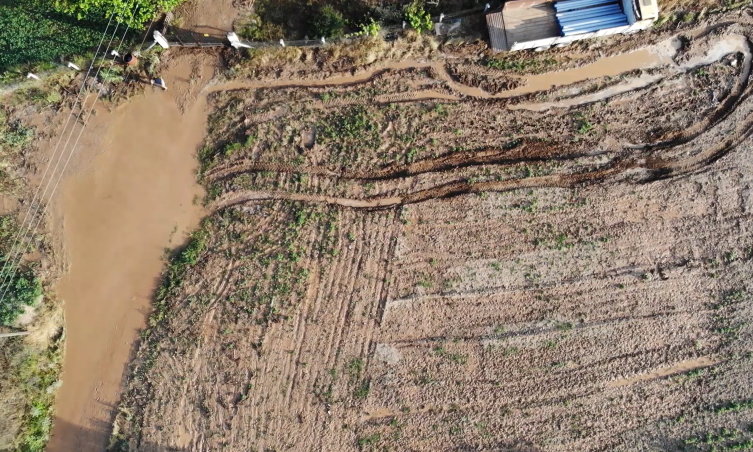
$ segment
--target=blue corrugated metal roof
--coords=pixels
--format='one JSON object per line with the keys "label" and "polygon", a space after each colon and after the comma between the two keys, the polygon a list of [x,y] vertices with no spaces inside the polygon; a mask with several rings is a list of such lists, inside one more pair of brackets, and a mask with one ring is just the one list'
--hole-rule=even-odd
{"label": "blue corrugated metal roof", "polygon": [[576,20],[585,17],[591,17],[600,15],[605,15],[617,13],[621,13],[622,9],[616,4],[599,7],[591,8],[584,10],[579,10],[562,13],[557,13],[556,16],[561,23]]}
{"label": "blue corrugated metal roof", "polygon": [[602,29],[622,26],[628,24],[627,18],[617,0],[564,0],[554,3],[557,19],[561,32],[561,36],[569,36],[597,31]]}
{"label": "blue corrugated metal roof", "polygon": [[606,19],[602,19],[596,22],[590,24],[586,24],[579,27],[562,30],[562,36],[569,36],[596,31],[604,29],[628,25],[627,19],[623,15],[621,17]]}
{"label": "blue corrugated metal roof", "polygon": [[568,24],[561,25],[562,31],[577,29],[594,24],[601,23],[605,23],[625,21],[626,22],[627,20],[624,14],[617,14],[613,15],[588,19]]}
{"label": "blue corrugated metal roof", "polygon": [[596,6],[612,3],[615,3],[616,0],[564,0],[555,3],[554,6],[557,11],[560,12],[575,10]]}

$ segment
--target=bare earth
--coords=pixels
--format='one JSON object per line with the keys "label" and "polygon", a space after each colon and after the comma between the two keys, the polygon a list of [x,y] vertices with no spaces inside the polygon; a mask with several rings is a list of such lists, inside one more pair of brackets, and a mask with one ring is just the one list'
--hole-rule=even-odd
{"label": "bare earth", "polygon": [[[618,59],[625,66],[621,75],[587,71],[548,91],[509,93],[528,81],[509,82],[517,75],[455,60],[450,64],[432,56],[410,63],[385,63],[358,73],[327,79],[315,55],[301,54],[278,80],[217,80],[197,96],[197,106],[206,95],[209,114],[199,173],[207,191],[208,214],[186,252],[175,257],[156,296],[155,309],[130,370],[113,437],[113,450],[245,451],[458,450],[634,451],[639,450],[742,450],[753,447],[753,374],[751,370],[751,273],[753,269],[751,129],[749,22],[734,12],[719,28],[684,28],[680,50],[674,50],[675,35],[656,31],[603,45],[601,59],[638,47],[641,57]],[[204,57],[184,54],[196,66]]]}

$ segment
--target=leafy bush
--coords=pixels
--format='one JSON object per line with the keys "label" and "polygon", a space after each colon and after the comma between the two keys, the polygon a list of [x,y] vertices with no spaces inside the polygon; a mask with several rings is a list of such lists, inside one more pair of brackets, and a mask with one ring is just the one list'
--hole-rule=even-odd
{"label": "leafy bush", "polygon": [[62,359],[61,343],[62,339],[59,335],[48,348],[42,351],[28,346],[17,355],[18,362],[11,370],[16,385],[20,386],[26,397],[26,404],[21,430],[17,438],[17,452],[43,452],[49,439],[52,426],[53,406],[55,395],[55,390],[59,385],[60,364]]}
{"label": "leafy bush", "polygon": [[24,127],[20,122],[15,122],[9,125],[5,125],[0,122],[0,143],[4,144],[13,149],[14,150],[19,150],[30,144],[34,136],[34,129],[29,127]]}
{"label": "leafy bush", "polygon": [[346,22],[341,12],[337,11],[332,6],[328,5],[321,8],[316,15],[312,23],[312,30],[316,36],[322,36],[328,38],[337,38],[343,36]]}
{"label": "leafy bush", "polygon": [[405,19],[411,27],[420,33],[424,31],[429,31],[433,29],[433,22],[429,13],[424,10],[424,0],[413,0],[405,9]]}
{"label": "leafy bush", "polygon": [[240,37],[253,41],[276,41],[284,37],[283,28],[279,25],[264,21],[261,18],[257,13],[247,18],[246,20],[235,25]]}
{"label": "leafy bush", "polygon": [[27,268],[20,268],[11,282],[4,298],[0,302],[0,324],[7,325],[12,325],[23,311],[25,306],[32,306],[36,304],[43,292],[41,281],[36,277],[31,269]]}
{"label": "leafy bush", "polygon": [[[79,20],[90,16],[93,14],[98,14],[104,17],[108,17],[112,14],[117,14],[116,18],[126,24],[135,29],[142,29],[144,23],[151,20],[160,12],[165,12],[170,11],[180,4],[184,0],[142,0],[139,2],[132,0],[55,0],[55,7],[60,11],[67,14],[75,15]],[[134,14],[134,7],[137,3],[140,5]]]}
{"label": "leafy bush", "polygon": [[101,70],[99,74],[100,79],[105,83],[119,83],[124,80],[123,71],[122,67],[118,66],[112,66],[110,67],[106,67]]}
{"label": "leafy bush", "polygon": [[359,31],[353,34],[355,36],[369,36],[376,37],[381,30],[381,25],[378,21],[377,23],[372,17],[369,22],[362,23],[359,27]]}
{"label": "leafy bush", "polygon": [[[40,299],[43,293],[41,280],[37,277],[33,269],[27,265],[21,265],[16,268],[15,274],[12,279],[6,281],[7,287],[2,287],[0,294],[5,293],[0,302],[0,325],[13,325],[26,306],[34,306]],[[0,267],[4,266],[10,248],[18,231],[18,227],[13,215],[0,216],[0,249],[3,257],[0,261]],[[9,267],[4,274],[0,275],[0,280],[10,276],[15,268]]]}

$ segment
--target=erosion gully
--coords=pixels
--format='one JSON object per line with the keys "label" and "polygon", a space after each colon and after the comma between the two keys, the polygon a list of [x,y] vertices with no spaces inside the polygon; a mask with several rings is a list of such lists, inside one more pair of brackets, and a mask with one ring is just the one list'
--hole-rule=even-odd
{"label": "erosion gully", "polygon": [[[212,67],[202,67],[198,80],[191,64],[179,61],[163,75],[171,91],[150,90],[111,112],[101,112],[87,127],[90,133],[100,133],[106,138],[84,145],[78,152],[88,161],[84,169],[66,176],[56,199],[58,228],[62,230],[62,246],[69,270],[56,288],[65,305],[66,321],[66,351],[62,378],[63,385],[58,395],[53,436],[48,448],[52,452],[100,452],[107,444],[111,423],[125,379],[125,370],[136,339],[150,309],[150,300],[160,278],[165,248],[178,246],[198,223],[204,213],[195,201],[202,191],[196,183],[196,152],[202,142],[207,117],[206,94],[219,90],[356,84],[364,82],[385,70],[433,67],[442,79],[461,95],[483,98],[505,98],[574,83],[591,78],[616,75],[639,68],[653,67],[671,62],[671,55],[658,48],[606,58],[577,69],[529,77],[524,87],[494,95],[453,82],[441,63],[404,62],[392,63],[359,75],[311,81],[230,82],[203,88],[212,75]],[[400,200],[390,199],[371,202],[338,199],[330,202],[355,207],[373,207],[373,203],[391,205]],[[276,198],[267,193],[258,193],[243,200]],[[295,200],[297,195],[288,194],[283,197]],[[228,206],[240,200],[227,199]]]}

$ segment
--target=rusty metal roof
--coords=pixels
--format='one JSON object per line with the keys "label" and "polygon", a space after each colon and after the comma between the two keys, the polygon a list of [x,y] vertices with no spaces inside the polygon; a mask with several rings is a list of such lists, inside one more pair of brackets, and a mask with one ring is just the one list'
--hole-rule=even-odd
{"label": "rusty metal roof", "polygon": [[516,43],[533,41],[560,36],[560,30],[552,0],[516,0],[506,2],[501,10],[494,11],[486,15],[487,24],[489,32],[491,46],[494,51],[503,51],[508,50]]}
{"label": "rusty metal roof", "polygon": [[520,0],[506,3],[504,7],[503,12],[507,42],[510,46],[517,42],[526,42],[560,36],[560,29],[557,21],[555,9],[550,1],[542,0]]}
{"label": "rusty metal roof", "polygon": [[505,30],[504,20],[502,10],[490,13],[486,15],[486,19],[490,38],[490,43],[494,52],[509,50]]}

